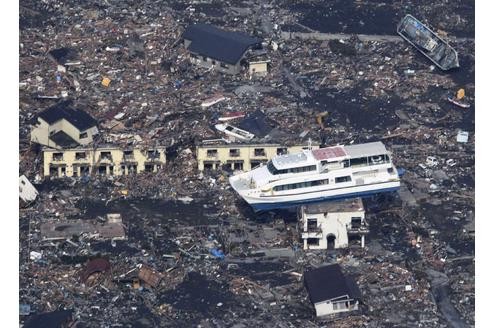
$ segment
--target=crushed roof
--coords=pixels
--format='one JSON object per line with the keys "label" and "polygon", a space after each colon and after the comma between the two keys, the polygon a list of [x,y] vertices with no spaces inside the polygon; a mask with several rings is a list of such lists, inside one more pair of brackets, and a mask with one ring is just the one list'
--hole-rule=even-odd
{"label": "crushed roof", "polygon": [[189,51],[231,64],[236,64],[242,57],[248,48],[257,44],[261,43],[261,39],[252,37],[242,33],[222,30],[214,26],[205,24],[195,24],[188,26],[183,35],[183,39],[191,40],[191,43],[188,48]]}
{"label": "crushed roof", "polygon": [[61,130],[54,134],[49,137],[49,139],[55,143],[55,144],[64,148],[78,147],[79,143],[63,131]]}
{"label": "crushed roof", "polygon": [[59,103],[41,112],[38,116],[49,124],[53,124],[62,119],[65,119],[77,128],[82,131],[86,130],[91,127],[96,126],[97,123],[95,119],[85,112],[78,109],[74,109],[70,107],[72,101],[68,100]]}
{"label": "crushed roof", "polygon": [[361,297],[360,292],[355,282],[348,277],[344,276],[338,264],[332,264],[308,271],[304,272],[304,284],[308,292],[310,299],[313,304],[329,300],[347,295],[352,299],[356,299]]}

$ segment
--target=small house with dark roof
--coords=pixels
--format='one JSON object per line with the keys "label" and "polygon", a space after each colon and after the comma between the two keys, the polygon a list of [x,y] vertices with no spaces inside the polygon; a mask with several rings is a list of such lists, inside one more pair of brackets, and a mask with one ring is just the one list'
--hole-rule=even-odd
{"label": "small house with dark roof", "polygon": [[92,142],[94,137],[98,132],[97,123],[95,119],[85,112],[71,107],[71,101],[63,101],[43,111],[37,116],[37,120],[31,132],[31,141],[46,146],[59,149],[73,147],[80,145],[86,145]]}
{"label": "small house with dark roof", "polygon": [[245,56],[249,49],[261,48],[261,39],[249,36],[240,32],[228,31],[223,30],[211,25],[203,24],[193,24],[186,29],[182,36],[186,49],[189,50],[191,62],[197,65],[208,68],[212,68],[225,73],[232,74],[238,74],[241,70],[241,61]]}
{"label": "small house with dark roof", "polygon": [[304,284],[310,299],[315,308],[317,317],[348,311],[358,310],[359,299],[361,298],[360,292],[354,280],[349,277],[344,275],[338,264],[332,264],[304,272]]}

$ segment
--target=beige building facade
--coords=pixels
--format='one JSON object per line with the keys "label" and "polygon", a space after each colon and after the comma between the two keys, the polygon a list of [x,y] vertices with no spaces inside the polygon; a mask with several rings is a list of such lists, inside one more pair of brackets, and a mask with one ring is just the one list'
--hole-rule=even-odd
{"label": "beige building facade", "polygon": [[[308,148],[308,146],[299,145],[295,146],[285,146],[278,144],[231,144],[223,145],[202,145],[197,147],[196,153],[198,164],[198,171],[219,169],[225,165],[232,170],[237,170],[248,171],[262,164],[265,164],[275,156],[290,153],[296,153]],[[313,150],[318,147],[312,146]]]}
{"label": "beige building facade", "polygon": [[38,123],[33,128],[31,132],[31,141],[46,146],[59,149],[64,146],[53,137],[56,134],[61,131],[67,135],[80,145],[86,145],[93,142],[94,138],[99,132],[97,126],[93,126],[87,129],[83,130],[78,129],[68,121],[64,119],[59,120],[56,123],[50,124],[38,117]]}
{"label": "beige building facade", "polygon": [[348,247],[350,238],[352,238],[360,241],[364,248],[365,236],[369,231],[367,223],[365,219],[365,210],[361,198],[347,199],[349,200],[323,202],[304,205],[299,208],[299,224],[304,249],[334,249]]}
{"label": "beige building facade", "polygon": [[145,172],[157,172],[160,168],[166,164],[165,147],[147,148],[134,148],[124,149],[117,147],[101,147],[96,149],[86,148],[65,150],[43,149],[43,176],[63,177],[64,176],[77,177],[94,174],[105,176],[113,175],[117,176],[133,174]]}

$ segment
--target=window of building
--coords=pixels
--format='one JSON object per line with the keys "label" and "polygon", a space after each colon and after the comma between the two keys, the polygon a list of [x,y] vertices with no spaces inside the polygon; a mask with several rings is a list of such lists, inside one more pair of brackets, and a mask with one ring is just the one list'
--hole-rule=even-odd
{"label": "window of building", "polygon": [[218,153],[217,149],[208,149],[207,152],[207,157],[217,157]]}
{"label": "window of building", "polygon": [[88,137],[88,133],[86,132],[82,133],[80,133],[79,138],[80,139],[84,139]]}
{"label": "window of building", "polygon": [[98,167],[98,174],[101,175],[106,175],[107,169],[106,170],[107,166],[106,165],[102,165]]}
{"label": "window of building", "polygon": [[349,176],[345,176],[341,177],[336,177],[335,180],[336,183],[350,182],[351,181],[351,177]]}
{"label": "window of building", "polygon": [[234,170],[243,170],[243,162],[235,162],[234,165]]}
{"label": "window of building", "polygon": [[277,148],[277,155],[283,155],[287,154],[287,148],[283,147],[284,148]]}
{"label": "window of building", "polygon": [[318,226],[317,219],[315,218],[308,218],[307,221],[307,230],[311,232],[312,231],[317,231]]}
{"label": "window of building", "polygon": [[55,161],[62,161],[63,159],[63,153],[59,153],[61,152],[57,153],[53,153],[52,156],[52,160]]}
{"label": "window of building", "polygon": [[146,164],[145,167],[145,172],[153,172],[153,170],[154,166],[150,164]]}
{"label": "window of building", "polygon": [[159,154],[158,150],[148,150],[147,154],[147,158],[150,159],[158,159],[160,156],[160,152]]}
{"label": "window of building", "polygon": [[362,223],[362,221],[360,217],[352,217],[351,220],[351,227],[354,229],[360,228]]}
{"label": "window of building", "polygon": [[204,163],[204,170],[212,170],[213,168],[213,163]]}
{"label": "window of building", "polygon": [[308,246],[319,246],[320,240],[319,238],[308,238],[307,241]]}
{"label": "window of building", "polygon": [[239,157],[240,155],[240,149],[230,149],[229,152],[229,156],[232,157]]}
{"label": "window of building", "polygon": [[76,160],[84,160],[88,157],[87,156],[86,152],[76,152],[75,157]]}
{"label": "window of building", "polygon": [[101,159],[113,160],[112,159],[111,152],[103,151],[105,152],[101,152],[100,155]]}
{"label": "window of building", "polygon": [[264,148],[255,148],[254,151],[254,156],[266,156],[266,153]]}

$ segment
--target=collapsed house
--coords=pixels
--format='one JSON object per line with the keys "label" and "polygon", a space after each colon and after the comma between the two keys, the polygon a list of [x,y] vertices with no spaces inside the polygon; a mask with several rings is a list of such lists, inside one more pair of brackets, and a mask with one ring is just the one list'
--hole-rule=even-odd
{"label": "collapsed house", "polygon": [[49,147],[59,149],[78,146],[79,145],[87,145],[93,141],[94,137],[98,132],[97,123],[95,119],[85,112],[79,109],[75,109],[71,107],[71,101],[63,101],[45,110],[38,115],[36,123],[31,132],[31,141]]}
{"label": "collapsed house", "polygon": [[245,56],[249,49],[261,48],[261,39],[252,37],[239,32],[227,31],[222,30],[214,26],[205,24],[195,24],[187,27],[183,35],[184,44],[190,55],[190,59],[192,63],[207,68],[211,68],[224,73],[233,74],[240,73],[242,68],[241,61]]}
{"label": "collapsed house", "polygon": [[108,146],[94,149],[88,148],[79,148],[63,150],[43,149],[43,176],[61,177],[65,176],[78,177],[95,173],[99,175],[113,175],[117,176],[133,174],[145,172],[157,172],[166,162],[165,147],[139,148],[122,148],[115,146]]}
{"label": "collapsed house", "polygon": [[359,289],[354,280],[343,274],[338,264],[332,264],[304,272],[304,284],[310,299],[315,308],[317,318],[318,317],[343,312],[358,310],[359,300],[361,296]]}
{"label": "collapsed house", "polygon": [[269,160],[278,155],[282,155],[292,153],[296,153],[309,147],[302,145],[286,146],[279,144],[212,144],[204,144],[197,147],[196,154],[198,165],[198,170],[215,170],[223,167],[232,170],[237,170],[248,171],[262,164],[266,164]]}
{"label": "collapsed house", "polygon": [[35,200],[36,200],[37,196],[38,196],[38,192],[36,189],[30,182],[25,175],[23,175],[19,177],[19,196],[24,203],[29,203]]}
{"label": "collapsed house", "polygon": [[365,219],[365,210],[361,198],[355,198],[336,202],[332,201],[308,204],[301,206],[298,213],[299,217],[299,227],[305,250],[310,249],[326,249],[343,248],[349,246],[349,240],[357,239],[361,241],[361,246],[364,247],[365,235],[369,233],[368,225]]}

